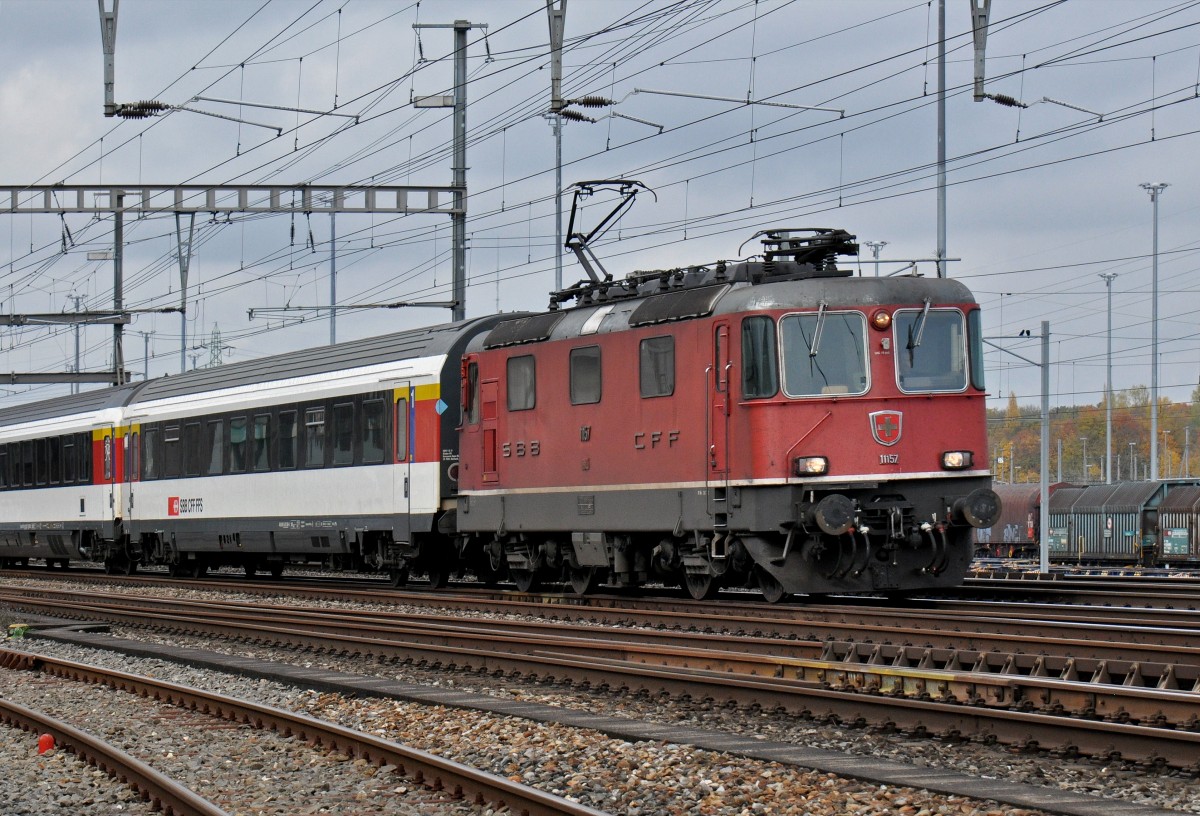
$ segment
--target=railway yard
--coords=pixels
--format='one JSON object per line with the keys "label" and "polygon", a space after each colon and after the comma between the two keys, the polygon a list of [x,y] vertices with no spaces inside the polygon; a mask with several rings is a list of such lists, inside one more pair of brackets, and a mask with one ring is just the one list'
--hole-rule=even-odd
{"label": "railway yard", "polygon": [[[1192,581],[1150,578],[1041,581],[973,579],[961,593],[902,602],[842,598],[768,606],[749,594],[703,603],[671,597],[529,595],[485,588],[446,593],[296,575],[268,583],[231,575],[181,583],[153,573],[119,578],[85,571],[6,571],[0,601],[9,632],[0,679],[4,721],[32,732],[4,740],[6,769],[0,792],[26,812],[211,814],[326,813],[1066,814],[1199,812],[1200,660],[1194,641],[1200,618]],[[39,733],[54,733],[62,750],[34,752]],[[126,758],[106,756],[104,742]]]}

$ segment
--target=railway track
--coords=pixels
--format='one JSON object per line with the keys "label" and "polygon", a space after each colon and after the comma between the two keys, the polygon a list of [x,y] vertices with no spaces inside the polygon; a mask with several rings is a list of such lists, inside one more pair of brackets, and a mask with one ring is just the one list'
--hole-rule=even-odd
{"label": "railway track", "polygon": [[[11,671],[28,671],[67,681],[99,685],[225,721],[279,733],[354,758],[360,758],[379,767],[388,766],[430,790],[448,792],[453,798],[509,808],[512,813],[533,816],[603,816],[604,812],[435,755],[305,715],[170,682],[76,662],[0,649],[0,666]],[[58,742],[133,787],[168,816],[224,816],[227,811],[104,741],[62,722],[0,698],[0,716],[6,724],[53,734]]]}
{"label": "railway track", "polygon": [[[184,633],[468,670],[697,697],[923,733],[997,741],[1011,745],[1194,769],[1199,745],[1196,687],[1200,654],[1189,645],[1196,633],[1164,628],[1114,627],[1105,642],[1093,624],[1084,638],[1005,635],[1010,652],[969,646],[986,635],[961,631],[968,622],[960,616],[944,631],[933,631],[929,621],[882,625],[871,631],[872,642],[844,640],[846,631],[861,631],[869,610],[858,610],[856,623],[776,619],[769,623],[777,632],[772,637],[634,628],[610,629],[591,624],[434,616],[414,621],[412,613],[332,611],[290,605],[169,601],[101,594],[88,601],[73,592],[8,589],[0,597],[8,605],[54,615],[68,608],[72,618],[108,621],[170,633]],[[725,630],[746,625],[743,617],[724,612],[711,611],[711,623]],[[1132,650],[1158,657],[1158,662],[1118,657]],[[642,625],[662,623],[664,612],[643,613]],[[939,646],[904,643],[915,636],[943,641]],[[996,629],[996,620],[985,618],[970,625]],[[627,623],[638,613],[613,609]],[[1026,629],[1010,615],[1008,629]],[[1136,644],[1157,637],[1169,643]]]}

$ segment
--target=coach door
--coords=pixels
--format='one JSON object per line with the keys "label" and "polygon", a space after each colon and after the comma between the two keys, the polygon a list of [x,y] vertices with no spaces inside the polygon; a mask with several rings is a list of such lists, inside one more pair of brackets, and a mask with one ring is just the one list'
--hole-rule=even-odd
{"label": "coach door", "polygon": [[714,325],[712,363],[708,378],[709,387],[708,456],[708,480],[724,482],[727,478],[729,469],[728,448],[729,420],[731,407],[730,374],[732,367],[729,344],[730,338],[728,322],[721,322]]}
{"label": "coach door", "polygon": [[411,541],[411,524],[410,513],[412,492],[411,467],[413,448],[414,408],[412,399],[413,391],[410,382],[401,382],[394,386],[393,422],[394,428],[393,441],[393,452],[395,460],[393,493],[394,497],[395,519],[393,523],[393,535],[397,541]]}
{"label": "coach door", "polygon": [[122,512],[118,469],[118,457],[122,455],[120,443],[116,427],[112,425],[97,426],[93,434],[94,459],[93,471],[96,483],[102,490],[101,506],[98,514],[104,526],[106,536],[114,535],[110,528],[115,516],[119,516]]}

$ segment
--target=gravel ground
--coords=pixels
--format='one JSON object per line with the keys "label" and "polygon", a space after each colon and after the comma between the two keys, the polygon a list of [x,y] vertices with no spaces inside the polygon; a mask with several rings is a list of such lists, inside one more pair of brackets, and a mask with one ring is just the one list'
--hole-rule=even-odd
{"label": "gravel ground", "polygon": [[[648,813],[1029,813],[1015,809],[954,800],[911,791],[879,790],[834,778],[676,746],[632,745],[597,735],[463,711],[447,712],[394,701],[348,701],[338,697],[305,692],[288,702],[264,700],[299,709],[439,753],[504,775],[537,776],[545,765],[546,745],[562,752],[546,789],[616,812]],[[821,724],[797,718],[651,700],[614,694],[598,699],[598,693],[462,674],[455,674],[305,653],[302,664],[490,694],[498,697],[590,710],[654,722],[675,723],[908,762],[917,766],[950,768],[977,776],[1043,784],[1129,802],[1200,813],[1200,785],[1194,775],[1171,772],[1152,773],[1119,763],[1099,764],[1011,752],[973,743],[951,744]],[[296,663],[296,652],[177,636],[165,638],[133,630],[122,630],[120,636],[192,646]],[[27,640],[26,646],[72,659],[128,665],[123,657],[83,656],[73,647]],[[682,766],[696,765],[692,771],[654,772],[649,780],[639,769]],[[712,790],[725,808],[700,807],[705,790]],[[187,670],[178,666],[126,670],[167,672],[174,678]],[[688,800],[661,811],[665,799],[685,791]],[[192,597],[192,593],[170,590],[164,594]],[[649,806],[637,795],[656,796]],[[179,680],[199,685],[212,680]],[[742,794],[749,804],[737,809]],[[386,611],[403,611],[390,604]],[[263,689],[256,681],[250,690]]]}
{"label": "gravel ground", "polygon": [[[397,775],[391,766],[382,767],[313,747],[301,741],[137,697],[129,693],[18,671],[0,671],[0,696],[54,716],[101,738],[189,787],[234,816],[335,814],[415,816],[481,816],[491,810],[458,802],[446,795],[426,790]],[[35,736],[27,735],[8,748],[12,762],[0,776],[0,791],[9,804],[2,813],[148,813],[148,808],[133,810],[123,806],[137,796],[124,786],[99,782],[107,777],[83,766],[64,773],[56,765],[82,765],[58,750],[37,756]],[[35,785],[23,785],[9,773],[15,768]],[[97,787],[104,790],[103,800],[94,793]],[[158,673],[170,670],[160,664]]]}

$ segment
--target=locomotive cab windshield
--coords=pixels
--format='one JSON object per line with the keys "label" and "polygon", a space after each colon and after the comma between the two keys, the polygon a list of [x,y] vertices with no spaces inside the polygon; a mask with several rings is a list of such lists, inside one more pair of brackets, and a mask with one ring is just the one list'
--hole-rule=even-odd
{"label": "locomotive cab windshield", "polygon": [[897,310],[893,323],[897,341],[897,383],[903,392],[963,391],[967,386],[967,347],[964,314],[956,309],[929,309],[927,304],[925,309]]}

